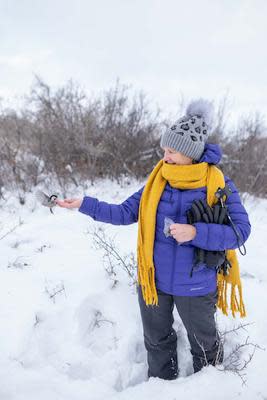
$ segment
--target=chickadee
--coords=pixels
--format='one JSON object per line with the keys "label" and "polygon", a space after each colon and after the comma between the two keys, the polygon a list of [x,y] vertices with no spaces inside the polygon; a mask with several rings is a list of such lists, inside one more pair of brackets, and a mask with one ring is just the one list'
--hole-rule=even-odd
{"label": "chickadee", "polygon": [[53,214],[53,212],[52,208],[56,206],[56,204],[55,200],[56,200],[58,196],[53,194],[50,196],[49,196],[40,190],[39,189],[36,193],[36,197],[40,203],[44,206],[49,207],[51,213]]}

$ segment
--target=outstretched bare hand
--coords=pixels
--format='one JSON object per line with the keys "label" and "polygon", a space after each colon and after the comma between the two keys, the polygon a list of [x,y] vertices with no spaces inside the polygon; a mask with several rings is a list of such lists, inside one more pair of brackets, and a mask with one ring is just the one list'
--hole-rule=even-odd
{"label": "outstretched bare hand", "polygon": [[81,199],[66,199],[62,200],[56,199],[56,204],[61,207],[64,208],[72,209],[73,208],[78,208],[80,207],[83,200]]}

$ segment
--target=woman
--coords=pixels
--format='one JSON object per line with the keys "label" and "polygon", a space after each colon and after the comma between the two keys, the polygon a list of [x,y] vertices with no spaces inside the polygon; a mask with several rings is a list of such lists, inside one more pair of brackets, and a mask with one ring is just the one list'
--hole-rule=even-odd
{"label": "woman", "polygon": [[[74,208],[98,221],[121,225],[131,224],[138,221],[138,295],[148,362],[148,376],[158,377],[164,379],[174,379],[178,376],[177,353],[177,336],[173,326],[173,310],[175,305],[187,331],[192,353],[194,372],[199,371],[204,365],[221,363],[223,359],[223,349],[219,339],[214,316],[217,304],[226,314],[228,308],[226,294],[227,283],[232,284],[231,301],[232,314],[238,311],[245,316],[238,265],[234,250],[246,241],[250,233],[250,225],[247,214],[241,202],[236,188],[231,180],[223,175],[215,165],[220,161],[221,153],[219,146],[214,144],[207,144],[209,129],[211,104],[202,99],[191,103],[188,107],[185,115],[179,119],[162,135],[161,146],[164,151],[164,158],[160,160],[151,173],[145,186],[119,205],[109,204],[89,196],[79,199],[56,200],[59,207]],[[228,212],[234,225],[227,223],[209,223],[202,220],[189,224],[187,219],[188,211],[196,199],[206,200],[210,207],[216,203],[215,192],[226,185],[231,189],[231,194],[226,201]],[[217,273],[216,265],[212,268],[201,262],[195,265],[196,248],[204,252],[227,251],[227,256],[232,266],[228,275]],[[173,221],[166,232],[164,225],[166,216]],[[234,290],[238,287],[239,301]]]}

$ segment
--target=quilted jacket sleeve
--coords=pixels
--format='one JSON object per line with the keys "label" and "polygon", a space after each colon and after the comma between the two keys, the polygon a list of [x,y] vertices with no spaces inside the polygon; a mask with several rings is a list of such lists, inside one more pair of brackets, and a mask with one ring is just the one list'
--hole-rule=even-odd
{"label": "quilted jacket sleeve", "polygon": [[115,225],[126,225],[134,223],[138,221],[138,215],[140,199],[143,191],[143,187],[123,202],[124,203],[118,204],[110,204],[104,201],[100,201],[96,198],[88,196],[84,197],[81,205],[78,211],[91,217],[97,221],[108,223]]}
{"label": "quilted jacket sleeve", "polygon": [[231,189],[232,193],[228,198],[226,202],[228,209],[228,211],[235,226],[240,235],[241,240],[239,244],[236,235],[231,225],[222,225],[213,223],[209,224],[200,222],[193,225],[196,227],[196,237],[189,243],[197,247],[206,250],[211,250],[218,251],[237,248],[246,241],[250,234],[251,228],[247,212],[242,204],[237,190],[233,182],[227,177],[225,177],[225,181]]}

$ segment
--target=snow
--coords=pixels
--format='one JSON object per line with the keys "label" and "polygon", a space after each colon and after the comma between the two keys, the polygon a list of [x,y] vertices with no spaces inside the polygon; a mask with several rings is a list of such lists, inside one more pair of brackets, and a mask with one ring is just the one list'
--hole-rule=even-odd
{"label": "snow", "polygon": [[[56,208],[54,215],[37,203],[33,194],[28,192],[24,207],[10,194],[5,193],[6,200],[0,201],[0,237],[6,235],[0,242],[1,261],[0,266],[0,400],[46,399],[57,400],[137,399],[172,400],[184,398],[197,399],[267,399],[267,391],[265,383],[267,334],[266,316],[267,290],[267,272],[265,266],[267,247],[264,242],[267,232],[267,201],[247,198],[246,205],[252,224],[252,234],[247,243],[247,257],[240,257],[245,302],[248,316],[242,320],[224,316],[218,310],[217,320],[220,331],[230,330],[242,323],[247,324],[244,328],[226,335],[225,352],[227,356],[237,343],[244,343],[249,336],[249,342],[260,345],[246,369],[246,384],[242,384],[240,377],[230,371],[223,371],[211,366],[205,368],[197,374],[192,374],[192,360],[185,330],[176,311],[174,325],[178,335],[178,353],[180,376],[176,381],[165,381],[155,378],[147,379],[146,353],[143,342],[143,334],[136,293],[126,272],[120,267],[116,267],[116,278],[119,282],[114,286],[103,265],[103,251],[95,249],[91,232],[100,227],[104,229],[107,236],[113,238],[121,254],[125,255],[136,248],[137,225],[117,227],[96,222],[75,210]],[[122,187],[109,181],[102,182],[87,188],[86,193],[112,203],[120,203],[144,184],[133,180]],[[244,346],[240,359],[246,360],[253,351],[253,346]],[[70,193],[70,197],[82,197],[83,188],[78,188],[76,193]],[[24,222],[8,233],[20,220]]]}

